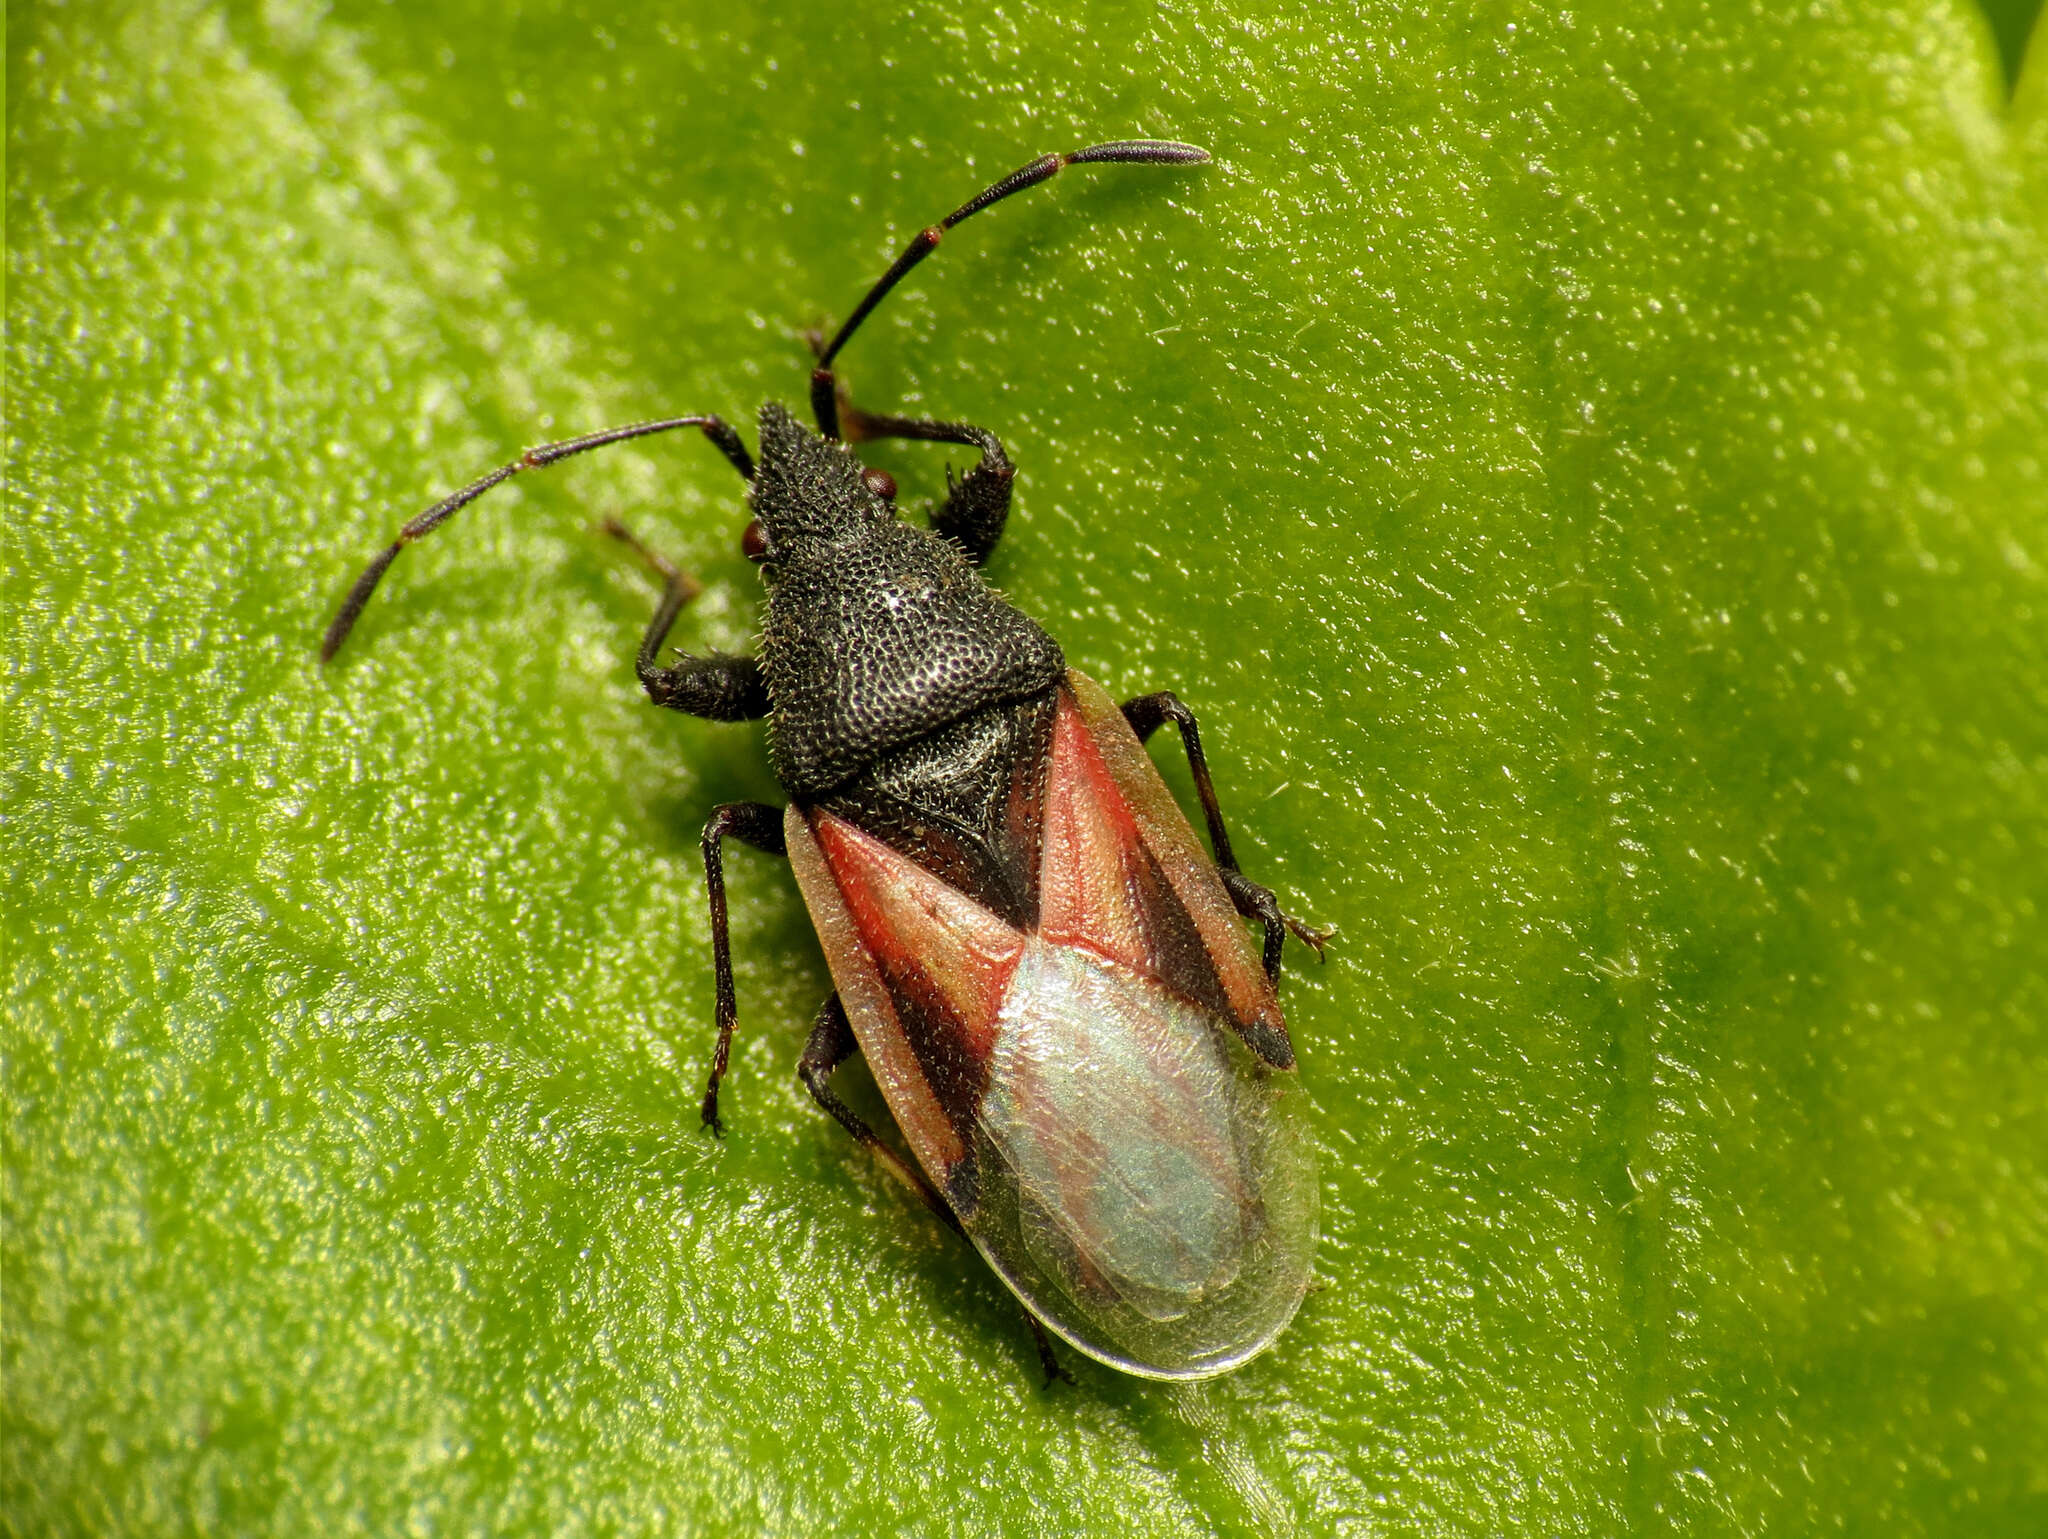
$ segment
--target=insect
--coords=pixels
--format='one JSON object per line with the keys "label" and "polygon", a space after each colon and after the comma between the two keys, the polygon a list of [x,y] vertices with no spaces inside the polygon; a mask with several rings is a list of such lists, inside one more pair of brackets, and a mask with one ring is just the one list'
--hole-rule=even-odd
{"label": "insect", "polygon": [[[399,552],[507,478],[600,447],[681,428],[700,430],[745,479],[752,516],[741,542],[766,579],[759,657],[663,655],[668,633],[698,585],[613,523],[666,582],[637,654],[637,677],[655,704],[723,722],[767,718],[769,757],[789,804],[730,803],[712,811],[702,837],[714,947],[716,1047],[700,1114],[714,1132],[736,1019],[722,853],[729,838],[790,860],[837,990],[819,1009],[797,1070],[814,1100],[981,1253],[1024,1305],[1049,1379],[1060,1373],[1047,1330],[1098,1360],[1138,1376],[1194,1380],[1231,1370],[1268,1345],[1297,1311],[1316,1245],[1317,1162],[1276,984],[1289,930],[1320,952],[1326,937],[1282,913],[1272,893],[1238,870],[1192,713],[1168,691],[1115,704],[1034,621],[999,598],[979,574],[1009,514],[1015,470],[995,434],[965,423],[871,413],[850,403],[832,362],[878,304],[962,221],[1074,164],[1198,164],[1208,152],[1186,144],[1136,139],[1035,159],[918,233],[817,354],[809,391],[816,432],[773,401],[759,409],[757,460],[728,423],[707,414],[646,421],[532,449],[419,514],[360,574],[326,632],[320,656],[331,660]],[[862,464],[852,445],[882,438],[964,445],[979,455],[919,528],[899,516],[892,476]],[[1180,731],[1214,854],[1206,856],[1141,744],[1169,721]],[[915,1160],[898,1155],[831,1088],[834,1070],[864,1055]],[[1263,929],[1256,949],[1241,919]]]}

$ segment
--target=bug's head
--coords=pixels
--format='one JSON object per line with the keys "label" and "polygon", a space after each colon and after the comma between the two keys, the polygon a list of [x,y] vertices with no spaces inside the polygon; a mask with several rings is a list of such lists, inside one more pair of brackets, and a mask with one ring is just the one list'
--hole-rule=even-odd
{"label": "bug's head", "polygon": [[748,497],[755,518],[747,533],[747,554],[772,564],[805,548],[835,547],[859,540],[876,527],[894,520],[895,483],[883,472],[868,470],[849,446],[811,431],[778,403],[764,404],[759,415],[759,455]]}

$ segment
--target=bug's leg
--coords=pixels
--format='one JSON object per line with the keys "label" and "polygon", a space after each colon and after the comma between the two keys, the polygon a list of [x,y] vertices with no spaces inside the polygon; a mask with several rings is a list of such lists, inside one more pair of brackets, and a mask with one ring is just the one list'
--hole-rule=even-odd
{"label": "bug's leg", "polygon": [[[880,1140],[871,1127],[838,1097],[828,1083],[836,1069],[860,1052],[837,992],[820,1006],[797,1069],[812,1098],[907,1187],[957,1235],[966,1238],[962,1224],[949,1204],[916,1166]],[[1047,1387],[1057,1380],[1072,1380],[1059,1364],[1043,1326],[1026,1310],[1024,1314],[1032,1332]]]}
{"label": "bug's leg", "polygon": [[660,651],[681,609],[702,590],[698,581],[642,542],[614,517],[603,521],[603,530],[634,549],[664,582],[664,594],[643,637],[635,662],[639,679],[653,703],[699,717],[726,722],[757,719],[768,714],[770,703],[759,663],[755,658],[718,655],[699,657],[682,653],[680,662],[666,667],[659,665]]}
{"label": "bug's leg", "polygon": [[1097,144],[1072,153],[1044,155],[993,183],[936,224],[924,227],[864,296],[830,341],[820,349],[811,387],[812,406],[821,434],[829,439],[839,436],[837,390],[831,367],[835,357],[884,298],[939,245],[945,233],[967,219],[1014,194],[1043,183],[1070,165],[1115,163],[1138,164],[1198,164],[1210,158],[1206,149],[1169,141],[1129,140]]}
{"label": "bug's leg", "polygon": [[392,543],[368,564],[349,591],[323,636],[320,656],[323,663],[330,661],[346,639],[385,573],[406,546],[425,536],[464,507],[513,476],[527,470],[543,468],[571,456],[610,445],[681,428],[698,427],[745,478],[753,477],[753,460],[735,431],[716,415],[693,415],[632,424],[528,449],[521,457],[441,500],[404,525]]}
{"label": "bug's leg", "polygon": [[798,1066],[798,1074],[814,1100],[882,1164],[887,1171],[920,1197],[928,1208],[957,1234],[965,1235],[960,1222],[950,1205],[917,1167],[883,1142],[868,1124],[847,1106],[829,1086],[835,1069],[860,1052],[837,992],[820,1006]]}
{"label": "bug's leg", "polygon": [[701,1107],[702,1122],[716,1134],[723,1135],[717,1107],[719,1087],[728,1067],[731,1041],[736,1023],[736,999],[731,966],[728,914],[723,876],[722,841],[730,835],[768,854],[786,856],[782,810],[765,804],[748,802],[721,805],[713,810],[702,836],[714,952],[715,1016],[718,1033],[713,1065]]}
{"label": "bug's leg", "polygon": [[956,444],[979,450],[979,460],[958,480],[948,466],[948,497],[931,514],[932,530],[959,543],[971,562],[979,567],[986,559],[1002,534],[1010,507],[1015,470],[996,435],[971,424],[869,413],[842,398],[838,404],[843,434],[848,443],[887,438]]}
{"label": "bug's leg", "polygon": [[1131,699],[1121,710],[1141,742],[1169,720],[1178,726],[1204,815],[1220,877],[1239,913],[1260,923],[1264,931],[1262,963],[1269,978],[1278,978],[1285,933],[1290,930],[1322,957],[1329,936],[1281,912],[1273,892],[1245,876],[1236,862],[1201,744],[1195,714],[1170,690]]}
{"label": "bug's leg", "polygon": [[1051,1338],[1041,1323],[1027,1310],[1024,1315],[1032,1333],[1041,1368],[1046,1376],[1042,1387],[1049,1390],[1057,1382],[1075,1383],[1073,1377],[1063,1368],[1055,1354]]}

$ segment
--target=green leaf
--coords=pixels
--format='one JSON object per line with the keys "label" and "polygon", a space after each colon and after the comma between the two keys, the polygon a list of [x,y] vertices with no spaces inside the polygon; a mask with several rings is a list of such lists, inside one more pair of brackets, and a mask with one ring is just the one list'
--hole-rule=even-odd
{"label": "green leaf", "polygon": [[[1954,6],[1208,6],[638,7],[165,3],[14,7],[8,36],[4,1413],[0,1522],[24,1533],[2038,1534],[2048,1529],[2048,161],[2040,37],[2011,115],[1984,20]],[[650,586],[591,523],[614,513],[707,579],[680,641],[740,649],[754,622],[737,479],[701,440],[654,440],[520,479],[405,556],[335,667],[313,647],[348,578],[407,515],[528,443],[651,415],[802,398],[805,327],[840,316],[912,231],[1031,154],[1136,133],[1209,144],[1207,169],[1079,169],[957,231],[845,355],[856,394],[991,424],[1023,469],[996,580],[1113,691],[1176,688],[1198,711],[1247,869],[1340,938],[1326,967],[1292,951],[1285,994],[1325,1149],[1321,1286],[1271,1353],[1227,1380],[1175,1390],[1087,1366],[1048,1393],[1008,1296],[813,1109],[789,1072],[827,978],[787,870],[746,852],[730,859],[743,1017],[719,1144],[697,1128],[712,992],[697,828],[715,802],[777,797],[759,735],[648,709],[629,668]],[[945,455],[901,446],[878,455],[916,502]]]}

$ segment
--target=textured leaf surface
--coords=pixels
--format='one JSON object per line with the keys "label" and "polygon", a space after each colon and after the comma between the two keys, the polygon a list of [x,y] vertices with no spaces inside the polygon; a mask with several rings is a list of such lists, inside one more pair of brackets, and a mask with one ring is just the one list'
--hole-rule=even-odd
{"label": "textured leaf surface", "polygon": [[[2040,38],[2010,113],[1984,19],[1952,6],[1209,7],[637,8],[279,2],[11,7],[8,36],[4,1517],[10,1532],[2040,1534],[2048,1527],[2048,83]],[[786,870],[733,856],[743,1020],[721,1146],[696,1127],[711,995],[697,827],[714,802],[774,795],[758,733],[660,716],[636,697],[628,657],[651,594],[590,521],[615,512],[708,579],[685,641],[740,648],[752,624],[735,477],[701,441],[648,444],[523,480],[407,556],[337,667],[316,669],[312,643],[350,573],[415,508],[527,443],[641,416],[800,396],[803,327],[840,314],[909,232],[1031,153],[1140,132],[1210,143],[1206,171],[1076,173],[961,230],[846,356],[857,392],[994,425],[1024,469],[997,580],[1113,690],[1177,689],[1198,709],[1248,868],[1342,938],[1285,993],[1326,1152],[1321,1286],[1273,1353],[1213,1386],[1173,1391],[1088,1368],[1049,1394],[1001,1289],[814,1114],[789,1072],[826,976]],[[938,450],[880,454],[911,491],[939,482]]]}

